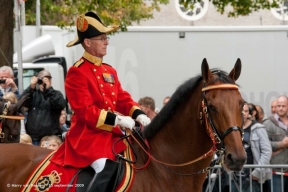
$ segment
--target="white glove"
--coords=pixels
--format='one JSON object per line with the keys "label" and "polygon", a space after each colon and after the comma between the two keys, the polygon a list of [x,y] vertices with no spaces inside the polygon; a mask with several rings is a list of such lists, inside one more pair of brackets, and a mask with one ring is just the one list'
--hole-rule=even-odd
{"label": "white glove", "polygon": [[121,129],[122,128],[128,128],[132,130],[132,129],[135,125],[135,122],[131,117],[127,116],[121,116],[117,115],[115,121],[115,125],[119,125]]}
{"label": "white glove", "polygon": [[142,124],[144,126],[148,125],[151,121],[150,118],[149,118],[145,115],[143,114],[141,114],[137,116],[136,120]]}

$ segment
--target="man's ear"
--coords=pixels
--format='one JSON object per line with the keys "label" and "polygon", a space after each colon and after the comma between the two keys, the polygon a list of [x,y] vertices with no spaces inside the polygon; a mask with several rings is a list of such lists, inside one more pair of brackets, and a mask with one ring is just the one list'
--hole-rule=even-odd
{"label": "man's ear", "polygon": [[83,41],[83,42],[86,47],[90,47],[91,43],[92,42],[88,39],[86,37]]}

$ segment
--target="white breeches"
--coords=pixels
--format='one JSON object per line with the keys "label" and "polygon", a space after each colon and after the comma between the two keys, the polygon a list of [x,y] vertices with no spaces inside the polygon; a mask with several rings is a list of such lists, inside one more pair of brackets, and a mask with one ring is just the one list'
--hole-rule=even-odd
{"label": "white breeches", "polygon": [[100,173],[104,168],[106,161],[107,158],[101,158],[96,160],[90,165],[93,169],[94,169],[96,173]]}

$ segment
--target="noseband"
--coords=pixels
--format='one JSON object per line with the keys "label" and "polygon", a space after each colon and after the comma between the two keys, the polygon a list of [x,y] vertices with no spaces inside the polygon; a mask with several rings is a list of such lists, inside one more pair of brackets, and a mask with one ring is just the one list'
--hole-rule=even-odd
{"label": "noseband", "polygon": [[[221,84],[219,85],[212,85],[202,88],[202,99],[203,97],[202,104],[202,110],[205,115],[206,121],[208,120],[209,123],[206,122],[206,125],[209,133],[209,127],[211,127],[210,130],[212,127],[212,134],[210,134],[212,141],[215,141],[217,148],[217,150],[224,152],[225,148],[224,139],[227,135],[233,131],[239,131],[243,141],[243,137],[244,133],[243,131],[240,127],[236,126],[233,126],[224,131],[225,132],[221,135],[213,122],[209,114],[209,112],[207,106],[207,101],[205,97],[206,90],[207,91],[218,89],[227,89],[238,90],[238,86],[233,84]],[[200,112],[200,119],[202,122],[202,112]],[[213,137],[212,135],[213,133]]]}

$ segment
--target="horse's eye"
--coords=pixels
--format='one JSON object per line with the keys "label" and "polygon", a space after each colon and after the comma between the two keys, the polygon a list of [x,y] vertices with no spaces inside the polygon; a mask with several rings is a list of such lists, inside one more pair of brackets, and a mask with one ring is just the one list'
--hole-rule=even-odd
{"label": "horse's eye", "polygon": [[209,110],[213,112],[216,112],[217,111],[215,107],[212,105],[208,105]]}

